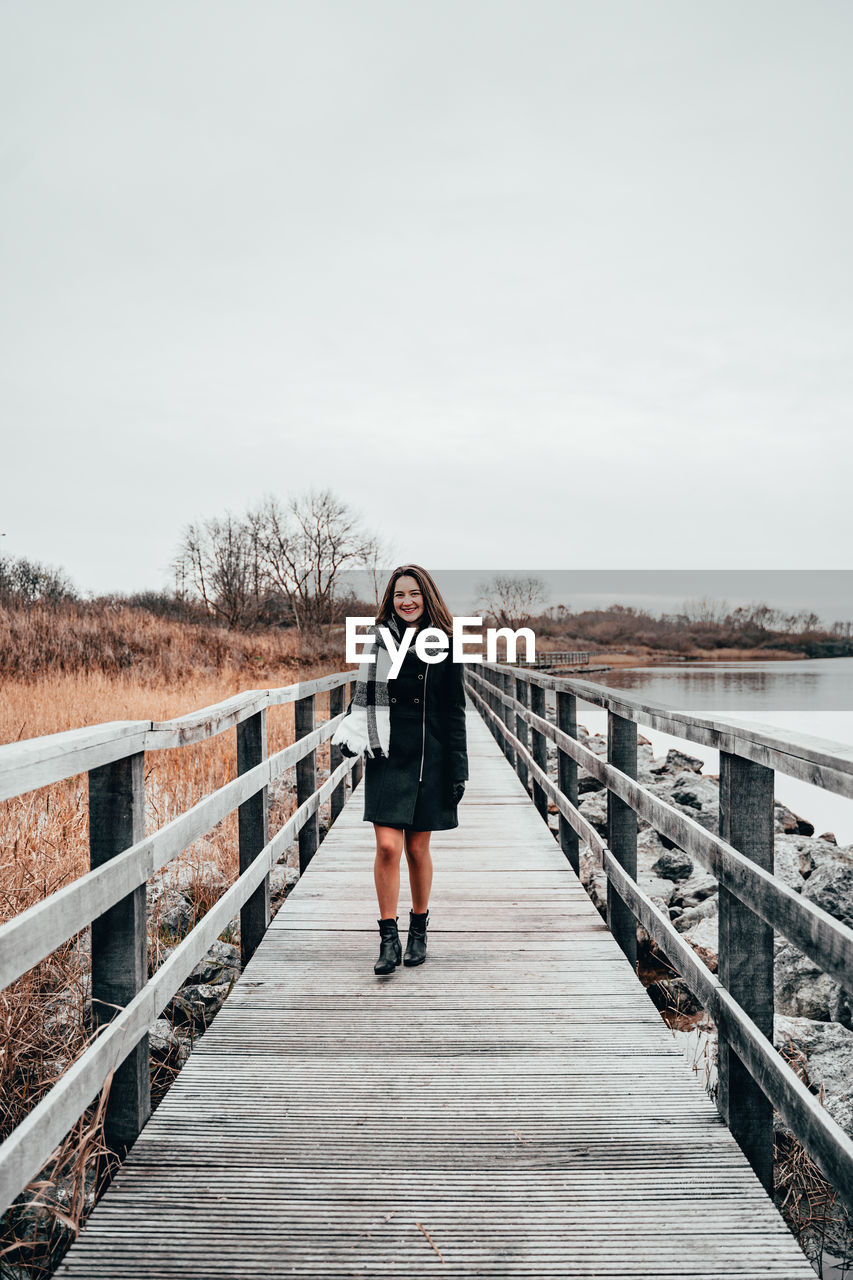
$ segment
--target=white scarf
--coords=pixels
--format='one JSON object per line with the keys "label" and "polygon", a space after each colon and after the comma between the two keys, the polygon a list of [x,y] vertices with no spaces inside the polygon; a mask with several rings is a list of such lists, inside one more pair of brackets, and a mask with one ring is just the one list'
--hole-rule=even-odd
{"label": "white scarf", "polygon": [[[357,755],[364,753],[372,757],[388,756],[390,743],[390,715],[387,683],[392,659],[376,623],[367,629],[371,638],[365,646],[363,659],[359,665],[354,695],[331,739],[332,745],[344,744]],[[393,614],[387,624],[398,645],[401,640],[400,629]],[[374,655],[375,661],[368,661],[368,655]]]}

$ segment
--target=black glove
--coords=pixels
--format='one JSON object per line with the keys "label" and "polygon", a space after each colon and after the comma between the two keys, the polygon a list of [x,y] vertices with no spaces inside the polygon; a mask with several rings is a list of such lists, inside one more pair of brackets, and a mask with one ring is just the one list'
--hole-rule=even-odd
{"label": "black glove", "polygon": [[451,782],[450,789],[451,804],[455,806],[459,803],[465,790],[465,782],[463,781]]}
{"label": "black glove", "polygon": [[345,743],[340,743],[342,744],[338,744],[341,752],[345,757],[355,757],[358,753],[350,749]]}

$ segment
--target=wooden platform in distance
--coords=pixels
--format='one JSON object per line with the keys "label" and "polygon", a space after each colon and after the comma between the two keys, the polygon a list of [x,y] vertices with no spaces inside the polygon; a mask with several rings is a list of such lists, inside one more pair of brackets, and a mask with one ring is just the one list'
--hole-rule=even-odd
{"label": "wooden platform in distance", "polygon": [[[364,822],[361,790],[345,808],[215,1019],[142,1134],[56,1274],[69,1277],[189,1278],[438,1276],[672,1278],[774,1277],[813,1280],[813,1272],[477,713],[468,708],[470,782],[460,806],[460,827],[431,838],[435,868],[426,964],[379,978],[371,970],[378,951],[372,824]],[[404,857],[399,915],[403,941],[410,903]]]}

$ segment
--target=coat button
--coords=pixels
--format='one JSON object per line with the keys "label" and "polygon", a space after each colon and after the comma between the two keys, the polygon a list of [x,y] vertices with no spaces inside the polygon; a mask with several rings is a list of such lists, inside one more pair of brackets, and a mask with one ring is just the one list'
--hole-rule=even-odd
{"label": "coat button", "polygon": [[395,703],[397,698],[393,697],[390,699],[391,703]]}
{"label": "coat button", "polygon": [[419,703],[419,699],[418,698],[414,698],[414,703],[417,704]]}
{"label": "coat button", "polygon": [[421,680],[423,679],[423,674],[421,673],[418,674],[418,679]]}

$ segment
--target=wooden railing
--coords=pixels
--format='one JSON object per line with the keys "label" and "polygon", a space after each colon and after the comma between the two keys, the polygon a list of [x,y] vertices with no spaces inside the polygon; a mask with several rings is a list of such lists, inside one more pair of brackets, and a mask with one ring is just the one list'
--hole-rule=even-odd
{"label": "wooden railing", "polygon": [[[467,689],[546,821],[549,801],[558,808],[560,845],[575,872],[579,872],[579,841],[584,840],[599,860],[608,878],[607,922],[626,956],[636,969],[637,923],[641,924],[710,1015],[718,1030],[718,1108],[769,1193],[773,1191],[774,1107],[847,1204],[853,1209],[853,1143],[773,1046],[773,934],[776,929],[845,988],[853,991],[853,931],[774,875],[774,770],[853,798],[853,748],[723,717],[697,717],[577,678],[541,675],[504,664],[474,663],[467,667]],[[712,973],[637,883],[637,816],[708,868],[719,885],[719,974]],[[637,724],[720,750],[720,835],[715,835],[637,782]],[[577,766],[599,780],[607,790],[607,841],[578,810]],[[577,699],[607,709],[607,761],[577,741]],[[557,783],[548,776],[546,738],[558,747]],[[545,689],[556,693],[556,725],[546,718]]]}
{"label": "wooden railing", "polygon": [[539,651],[533,661],[519,659],[513,666],[524,667],[544,668],[561,665],[586,665],[589,661],[589,653],[584,651]]}
{"label": "wooden railing", "polygon": [[[92,1013],[96,1038],[0,1146],[0,1212],[4,1211],[41,1167],[111,1077],[104,1136],[110,1147],[123,1152],[135,1139],[150,1114],[148,1029],[228,924],[239,912],[242,963],[251,956],[270,922],[270,869],[298,836],[300,871],[304,871],[319,843],[319,806],[329,799],[331,822],[344,806],[347,774],[356,786],[362,774],[362,758],[346,758],[330,743],[330,777],[318,788],[315,752],[333,733],[344,711],[345,686],[355,680],[355,670],[277,689],[246,692],[224,702],[167,722],[116,722],[0,746],[0,801],[88,772],[90,871],[0,926],[0,991],[91,923]],[[237,808],[240,875],[177,946],[151,978],[147,978],[146,881]],[[144,836],[144,752],[180,747],[206,740],[235,727],[238,776],[150,835]],[[297,809],[270,840],[268,829],[268,784],[295,766]],[[267,756],[266,709],[293,702],[296,742],[271,756]],[[316,695],[329,694],[329,719],[315,728]]]}

